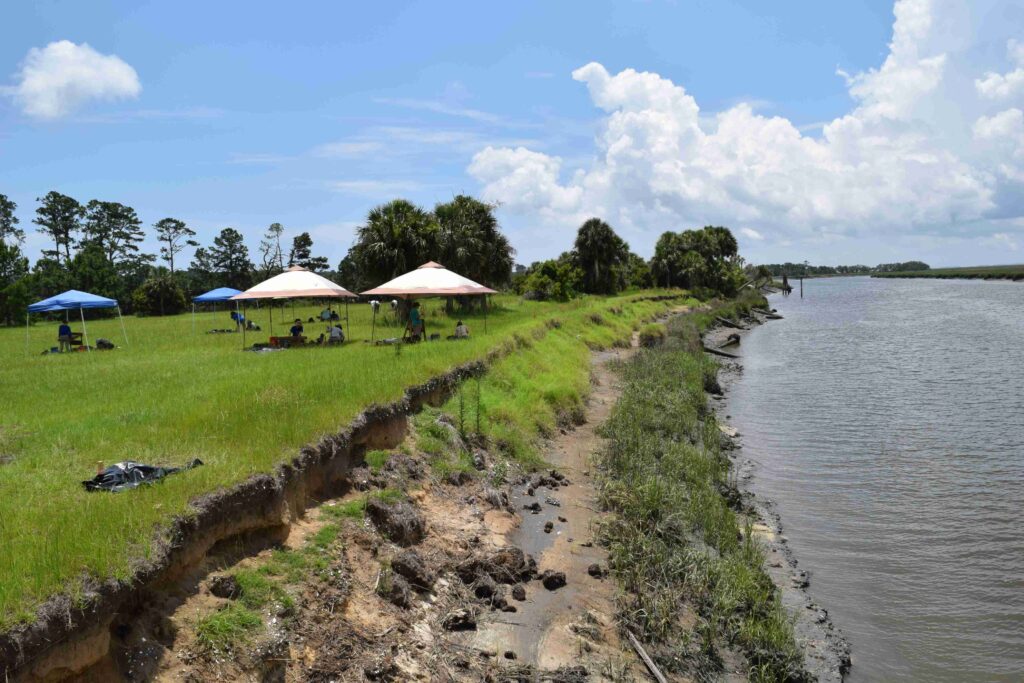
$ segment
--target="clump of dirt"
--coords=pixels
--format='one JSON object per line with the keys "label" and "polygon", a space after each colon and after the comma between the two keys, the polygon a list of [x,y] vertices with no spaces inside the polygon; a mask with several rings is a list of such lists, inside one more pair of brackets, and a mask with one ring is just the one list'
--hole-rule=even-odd
{"label": "clump of dirt", "polygon": [[401,552],[391,560],[391,567],[392,571],[407,580],[411,586],[421,591],[431,591],[436,580],[436,576],[416,551],[408,549]]}
{"label": "clump of dirt", "polygon": [[426,524],[423,516],[411,503],[404,501],[389,503],[380,498],[370,498],[365,505],[365,511],[367,516],[378,530],[386,537],[401,546],[409,546],[421,542],[426,534]]}
{"label": "clump of dirt", "polygon": [[459,564],[455,569],[455,573],[466,583],[473,583],[479,576],[488,576],[496,582],[507,584],[514,584],[524,581],[528,581],[536,575],[537,568],[535,560],[517,547],[503,547],[488,553],[476,556]]}

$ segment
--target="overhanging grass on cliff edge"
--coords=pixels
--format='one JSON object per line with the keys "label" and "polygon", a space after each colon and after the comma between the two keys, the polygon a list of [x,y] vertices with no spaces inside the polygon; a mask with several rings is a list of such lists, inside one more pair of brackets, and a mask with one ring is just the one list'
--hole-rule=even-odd
{"label": "overhanging grass on cliff edge", "polygon": [[[707,408],[704,388],[714,378],[715,366],[700,351],[699,333],[714,315],[733,315],[750,301],[675,318],[667,324],[668,338],[663,346],[642,351],[622,367],[624,390],[604,430],[611,443],[600,459],[601,502],[615,514],[601,532],[609,546],[611,570],[622,583],[621,616],[626,627],[641,633],[651,643],[654,656],[666,670],[691,672],[703,677],[721,669],[721,653],[735,648],[746,658],[749,678],[756,681],[798,681],[807,679],[788,615],[783,608],[776,588],[764,571],[762,552],[750,535],[747,521],[728,506],[726,494],[731,488],[729,460],[719,451],[720,435],[713,413]],[[685,624],[682,615],[689,613],[693,623]]]}
{"label": "overhanging grass on cliff edge", "polygon": [[[358,340],[341,348],[293,350],[268,354],[241,353],[238,334],[202,335],[201,330],[231,325],[226,313],[201,317],[196,336],[189,316],[127,320],[132,346],[105,353],[25,356],[25,330],[0,328],[0,457],[0,579],[0,628],[32,618],[36,605],[61,590],[75,594],[84,577],[130,577],[132,560],[150,555],[155,528],[188,511],[189,500],[273,468],[294,455],[299,447],[344,427],[367,405],[398,400],[405,389],[486,354],[518,336],[527,338],[554,317],[568,322],[594,314],[604,316],[636,297],[628,295],[610,299],[595,297],[563,304],[537,303],[502,297],[490,316],[486,336],[480,317],[467,318],[474,336],[468,341],[420,344],[400,350],[363,344],[371,336],[369,306],[352,306],[351,337]],[[114,495],[86,493],[79,483],[94,474],[98,462],[109,464],[128,459],[159,464],[178,464],[199,457],[207,464],[151,487]],[[431,301],[426,304],[428,325],[443,334],[455,325],[443,314],[443,302]],[[28,344],[35,352],[50,345],[56,326],[32,327]],[[90,337],[120,338],[117,320],[89,322]],[[293,316],[305,319],[319,314],[320,306],[297,307]],[[667,302],[640,302],[637,311],[665,309]],[[379,316],[377,336],[396,334]],[[248,315],[267,328],[266,309]],[[266,330],[248,341],[266,340]]]}

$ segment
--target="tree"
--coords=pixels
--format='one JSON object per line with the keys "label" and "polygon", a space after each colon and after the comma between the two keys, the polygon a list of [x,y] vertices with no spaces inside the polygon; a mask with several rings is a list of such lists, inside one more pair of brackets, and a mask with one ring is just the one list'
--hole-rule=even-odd
{"label": "tree", "polygon": [[88,242],[79,250],[71,261],[68,269],[73,288],[91,293],[113,298],[118,298],[118,291],[121,281],[115,268],[108,260],[105,252],[99,244],[92,242]]}
{"label": "tree", "polygon": [[292,246],[289,256],[289,266],[297,265],[305,268],[311,271],[318,272],[326,271],[328,268],[328,259],[325,257],[315,257],[311,256],[313,241],[308,232],[304,232],[293,238]]}
{"label": "tree", "polygon": [[19,323],[24,320],[25,310],[29,302],[30,292],[25,280],[29,272],[29,260],[23,256],[17,243],[8,244],[5,240],[0,239],[0,319],[6,324]]}
{"label": "tree", "polygon": [[17,204],[4,195],[0,193],[0,242],[21,243],[24,241],[24,231],[18,228],[19,220],[15,214],[17,208]]}
{"label": "tree", "polygon": [[515,250],[501,231],[494,213],[494,206],[465,195],[458,195],[451,202],[436,204],[434,214],[438,227],[438,243],[439,251],[436,259],[448,268],[491,287],[502,287],[510,282],[514,260]]}
{"label": "tree", "polygon": [[654,280],[650,265],[641,257],[634,253],[630,252],[627,257],[627,261],[623,270],[625,288],[646,289],[653,286]]}
{"label": "tree", "polygon": [[660,236],[655,246],[655,251],[651,263],[651,269],[657,285],[668,287],[681,285],[680,274],[682,267],[682,259],[686,250],[683,244],[681,234],[667,231]]}
{"label": "tree", "polygon": [[212,271],[220,277],[223,286],[228,286],[238,289],[245,289],[250,285],[253,266],[249,259],[249,255],[242,236],[238,231],[232,228],[224,228],[214,240],[212,245],[208,251]]}
{"label": "tree", "polygon": [[580,295],[584,273],[575,265],[572,253],[561,254],[560,259],[553,259],[533,263],[526,271],[523,277],[517,280],[517,288],[527,299],[565,301]]}
{"label": "tree", "polygon": [[577,263],[583,273],[583,290],[588,293],[601,294],[614,294],[621,288],[621,282],[617,272],[627,262],[629,251],[628,246],[607,223],[597,218],[591,218],[580,227],[575,243],[575,251]]}
{"label": "tree", "polygon": [[32,221],[39,226],[38,231],[50,237],[54,243],[54,250],[44,250],[43,255],[51,257],[59,264],[63,253],[64,263],[69,264],[71,260],[70,248],[81,228],[81,220],[84,210],[80,203],[71,197],[52,191],[38,200],[41,204],[36,210],[36,218]]}
{"label": "tree", "polygon": [[217,277],[214,273],[214,267],[213,260],[209,252],[206,248],[201,247],[196,249],[193,259],[188,272],[188,285],[191,293],[208,291],[218,286]]}
{"label": "tree", "polygon": [[174,272],[174,257],[187,246],[198,247],[198,242],[193,239],[197,234],[181,220],[169,217],[162,219],[154,224],[158,239],[162,244],[160,251],[161,258],[167,262],[172,276]]}
{"label": "tree", "polygon": [[153,315],[177,314],[184,311],[187,305],[185,294],[171,273],[166,268],[156,268],[148,278],[133,292],[132,299],[134,310],[138,313]]}
{"label": "tree", "polygon": [[101,249],[110,264],[114,266],[123,261],[132,259],[139,254],[139,244],[144,240],[144,231],[140,228],[142,224],[133,208],[116,202],[90,200],[85,209],[81,245],[94,244]]}
{"label": "tree", "polygon": [[261,262],[261,279],[267,279],[283,271],[283,254],[280,242],[284,229],[281,224],[275,222],[269,226],[259,246],[259,251]]}
{"label": "tree", "polygon": [[366,223],[357,230],[357,241],[349,251],[350,263],[357,271],[361,279],[378,284],[418,267],[428,260],[437,250],[437,226],[433,216],[406,200],[398,199],[374,208],[368,213]]}

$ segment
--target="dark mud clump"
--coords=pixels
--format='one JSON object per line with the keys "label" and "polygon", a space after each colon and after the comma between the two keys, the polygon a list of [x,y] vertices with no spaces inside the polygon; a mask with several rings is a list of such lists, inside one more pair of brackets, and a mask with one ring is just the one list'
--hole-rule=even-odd
{"label": "dark mud clump", "polygon": [[519,548],[509,546],[498,549],[487,555],[472,558],[463,562],[456,567],[455,572],[463,582],[469,584],[475,582],[478,576],[485,574],[489,576],[497,583],[514,584],[531,579],[536,573],[536,562]]}
{"label": "dark mud clump", "polygon": [[379,498],[370,498],[365,507],[366,514],[379,532],[393,542],[401,546],[407,546],[414,545],[422,541],[426,534],[426,525],[423,516],[410,502],[402,501],[388,504]]}
{"label": "dark mud clump", "polygon": [[417,552],[411,549],[407,549],[397,555],[391,562],[392,571],[399,576],[407,580],[409,584],[418,590],[425,591],[431,590],[436,580],[434,572],[430,570]]}

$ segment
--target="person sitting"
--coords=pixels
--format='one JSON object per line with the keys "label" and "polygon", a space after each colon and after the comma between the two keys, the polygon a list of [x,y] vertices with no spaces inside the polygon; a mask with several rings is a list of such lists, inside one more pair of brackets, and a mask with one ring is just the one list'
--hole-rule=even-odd
{"label": "person sitting", "polygon": [[332,321],[338,321],[340,320],[340,316],[337,312],[332,310],[331,312],[330,319]]}
{"label": "person sitting", "polygon": [[329,327],[327,342],[329,344],[339,344],[343,343],[345,339],[343,330],[339,323],[334,323]]}
{"label": "person sitting", "polygon": [[295,319],[293,326],[290,329],[290,336],[297,338],[303,336],[304,328],[301,319]]}
{"label": "person sitting", "polygon": [[455,339],[465,339],[469,338],[470,334],[468,327],[464,323],[463,321],[459,320],[455,328],[455,333],[454,335]]}
{"label": "person sitting", "polygon": [[320,314],[320,320],[323,322],[329,322],[332,318],[332,313],[333,313],[329,307],[325,307]]}
{"label": "person sitting", "polygon": [[62,352],[72,350],[73,333],[68,323],[64,322],[59,326],[58,333],[59,351]]}

